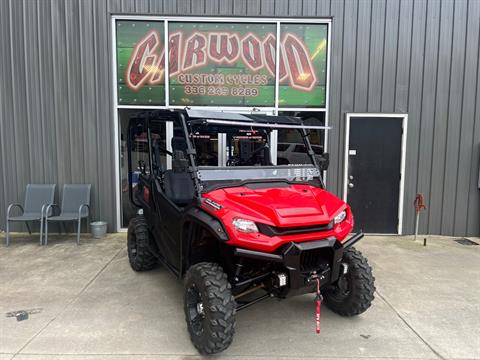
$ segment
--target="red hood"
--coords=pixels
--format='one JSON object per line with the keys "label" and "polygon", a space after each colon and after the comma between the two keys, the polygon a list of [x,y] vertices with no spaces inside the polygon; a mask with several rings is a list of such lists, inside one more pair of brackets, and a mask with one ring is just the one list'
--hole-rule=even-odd
{"label": "red hood", "polygon": [[340,199],[326,191],[310,185],[290,185],[286,187],[257,189],[245,187],[240,187],[221,189],[204,194],[204,197],[209,198],[222,206],[220,217],[231,212],[236,213],[244,218],[280,227],[305,226],[328,223],[341,211],[346,208],[346,204]]}

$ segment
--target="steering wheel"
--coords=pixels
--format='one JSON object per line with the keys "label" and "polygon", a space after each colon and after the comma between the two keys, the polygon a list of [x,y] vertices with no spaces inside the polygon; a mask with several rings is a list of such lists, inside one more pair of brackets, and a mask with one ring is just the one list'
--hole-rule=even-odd
{"label": "steering wheel", "polygon": [[248,165],[249,162],[263,150],[266,148],[270,148],[268,146],[268,144],[265,144],[263,145],[257,149],[253,151],[251,155],[245,160],[243,162],[244,165]]}
{"label": "steering wheel", "polygon": [[229,159],[228,158],[226,165],[227,166],[237,166],[241,165],[241,159],[238,157],[233,157]]}

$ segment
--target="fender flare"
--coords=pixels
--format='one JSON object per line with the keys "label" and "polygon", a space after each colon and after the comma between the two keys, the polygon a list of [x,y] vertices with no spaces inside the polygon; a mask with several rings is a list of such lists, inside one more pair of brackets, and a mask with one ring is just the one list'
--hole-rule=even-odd
{"label": "fender flare", "polygon": [[215,240],[221,243],[231,240],[223,224],[220,219],[200,208],[196,207],[193,207],[184,213],[184,221],[182,222],[181,239],[181,248],[182,246],[181,254],[182,258],[181,265],[181,277],[188,271],[186,261],[189,256],[191,241],[191,237],[194,236],[191,232],[195,227],[195,225],[203,228],[209,231],[213,235]]}
{"label": "fender flare", "polygon": [[[196,207],[190,209],[184,214],[183,229],[186,223],[192,222],[203,226],[211,232],[217,240],[224,242],[228,241],[230,239],[228,234],[223,224],[220,219],[200,208]],[[185,235],[182,229],[182,237]]]}

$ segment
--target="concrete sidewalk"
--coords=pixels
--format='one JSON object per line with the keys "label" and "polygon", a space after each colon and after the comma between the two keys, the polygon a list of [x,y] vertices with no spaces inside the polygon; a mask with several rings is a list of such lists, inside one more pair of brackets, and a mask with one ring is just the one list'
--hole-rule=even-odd
{"label": "concrete sidewalk", "polygon": [[[200,358],[189,340],[183,314],[182,284],[161,267],[148,273],[135,273],[130,269],[127,258],[125,234],[114,234],[100,240],[83,238],[79,247],[75,245],[74,237],[51,236],[48,247],[39,247],[36,237],[14,236],[9,249],[4,246],[4,237],[0,236],[0,359],[191,359]],[[298,358],[325,359],[393,358],[412,359],[480,359],[480,246],[463,246],[446,237],[429,237],[427,247],[409,237],[366,237],[357,247],[369,258],[376,277],[377,292],[373,307],[357,318],[343,318],[329,311],[326,307],[322,307],[322,335],[314,334],[314,306],[312,294],[282,301],[268,300],[238,313],[236,334],[232,347],[215,359],[294,359]],[[14,317],[5,317],[7,312],[27,309],[39,309],[26,320],[18,322]]]}

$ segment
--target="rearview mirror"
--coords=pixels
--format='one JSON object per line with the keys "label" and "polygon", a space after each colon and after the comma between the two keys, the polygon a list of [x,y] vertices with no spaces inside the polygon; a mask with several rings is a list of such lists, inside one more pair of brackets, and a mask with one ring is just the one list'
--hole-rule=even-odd
{"label": "rearview mirror", "polygon": [[320,155],[318,155],[316,156],[317,160],[320,170],[324,171],[328,169],[329,163],[329,153],[324,153]]}

